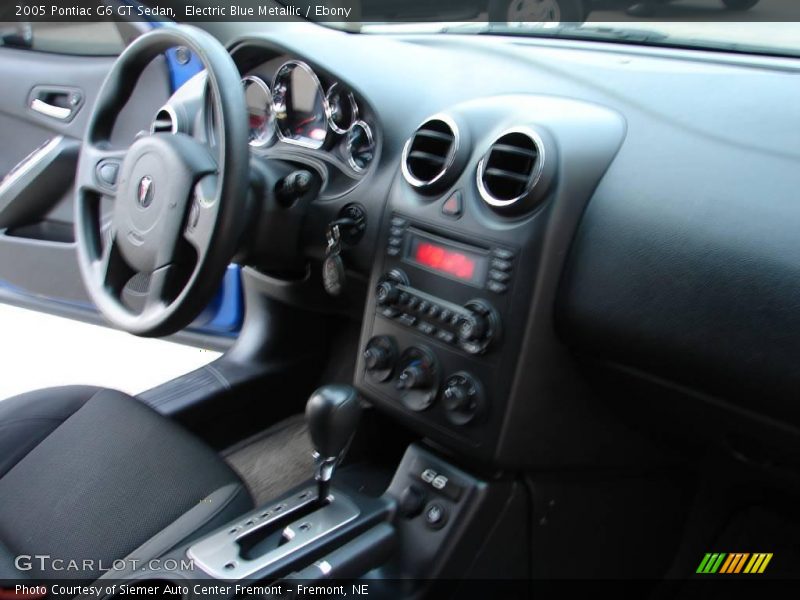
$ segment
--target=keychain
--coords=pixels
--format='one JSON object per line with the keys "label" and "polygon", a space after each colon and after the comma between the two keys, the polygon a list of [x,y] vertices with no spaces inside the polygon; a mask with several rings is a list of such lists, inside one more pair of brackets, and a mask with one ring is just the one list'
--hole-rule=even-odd
{"label": "keychain", "polygon": [[338,222],[333,222],[326,231],[327,244],[326,253],[326,257],[323,263],[322,271],[324,288],[331,296],[338,296],[341,292],[344,286],[345,280],[345,270],[343,261],[341,257],[341,234]]}

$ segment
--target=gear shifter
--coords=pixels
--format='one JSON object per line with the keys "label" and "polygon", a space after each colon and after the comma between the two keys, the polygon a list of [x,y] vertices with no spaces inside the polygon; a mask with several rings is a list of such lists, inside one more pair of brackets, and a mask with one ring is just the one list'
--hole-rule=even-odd
{"label": "gear shifter", "polygon": [[318,501],[323,504],[328,498],[330,482],[338,462],[354,434],[360,415],[361,409],[356,391],[352,386],[335,384],[322,386],[311,395],[306,406],[306,418],[313,447],[316,466],[315,478],[318,484]]}

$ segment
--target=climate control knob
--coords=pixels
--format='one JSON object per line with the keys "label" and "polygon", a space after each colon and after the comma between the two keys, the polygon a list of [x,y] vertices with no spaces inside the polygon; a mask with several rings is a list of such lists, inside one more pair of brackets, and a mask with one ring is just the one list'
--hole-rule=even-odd
{"label": "climate control knob", "polygon": [[428,367],[421,364],[414,364],[406,367],[401,373],[397,382],[397,388],[406,390],[426,388],[430,386],[432,375]]}
{"label": "climate control knob", "polygon": [[375,381],[382,382],[388,380],[391,376],[397,354],[395,341],[389,336],[378,336],[371,339],[368,343],[362,355],[365,370],[368,376]]}
{"label": "climate control knob", "polygon": [[401,400],[406,407],[414,411],[422,411],[427,409],[434,401],[437,395],[439,383],[439,373],[438,362],[434,354],[426,347],[418,346],[412,346],[404,351],[401,355],[398,368],[400,373],[395,382],[395,386],[401,393]]}
{"label": "climate control knob", "polygon": [[465,425],[482,417],[485,411],[485,400],[482,386],[478,380],[468,373],[461,371],[450,376],[445,382],[442,393],[442,399],[447,417],[452,423],[459,425]]}

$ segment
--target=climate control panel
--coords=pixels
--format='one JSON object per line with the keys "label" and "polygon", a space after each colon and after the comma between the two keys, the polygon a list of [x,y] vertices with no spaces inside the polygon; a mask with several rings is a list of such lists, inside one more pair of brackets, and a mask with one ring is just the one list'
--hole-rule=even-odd
{"label": "climate control panel", "polygon": [[449,374],[444,374],[438,358],[433,350],[423,345],[415,345],[404,349],[398,354],[396,341],[392,336],[382,335],[370,339],[365,348],[362,357],[366,375],[373,384],[384,386],[387,393],[396,396],[400,404],[409,410],[420,413],[429,410],[436,402],[441,404],[441,410],[451,424],[462,427],[480,421],[487,409],[485,396],[481,382],[469,372],[459,371]]}

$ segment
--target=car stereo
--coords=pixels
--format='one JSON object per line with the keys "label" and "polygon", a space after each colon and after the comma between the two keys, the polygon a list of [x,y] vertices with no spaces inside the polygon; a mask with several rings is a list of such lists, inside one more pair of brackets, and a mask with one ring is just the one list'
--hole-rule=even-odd
{"label": "car stereo", "polygon": [[460,234],[458,230],[440,227],[393,212],[385,221],[381,260],[377,261],[367,312],[356,381],[368,397],[384,407],[397,411],[473,446],[486,438],[486,430],[497,428],[502,417],[501,398],[505,398],[508,381],[499,374],[505,351],[503,324],[509,317],[518,249],[489,240]]}

